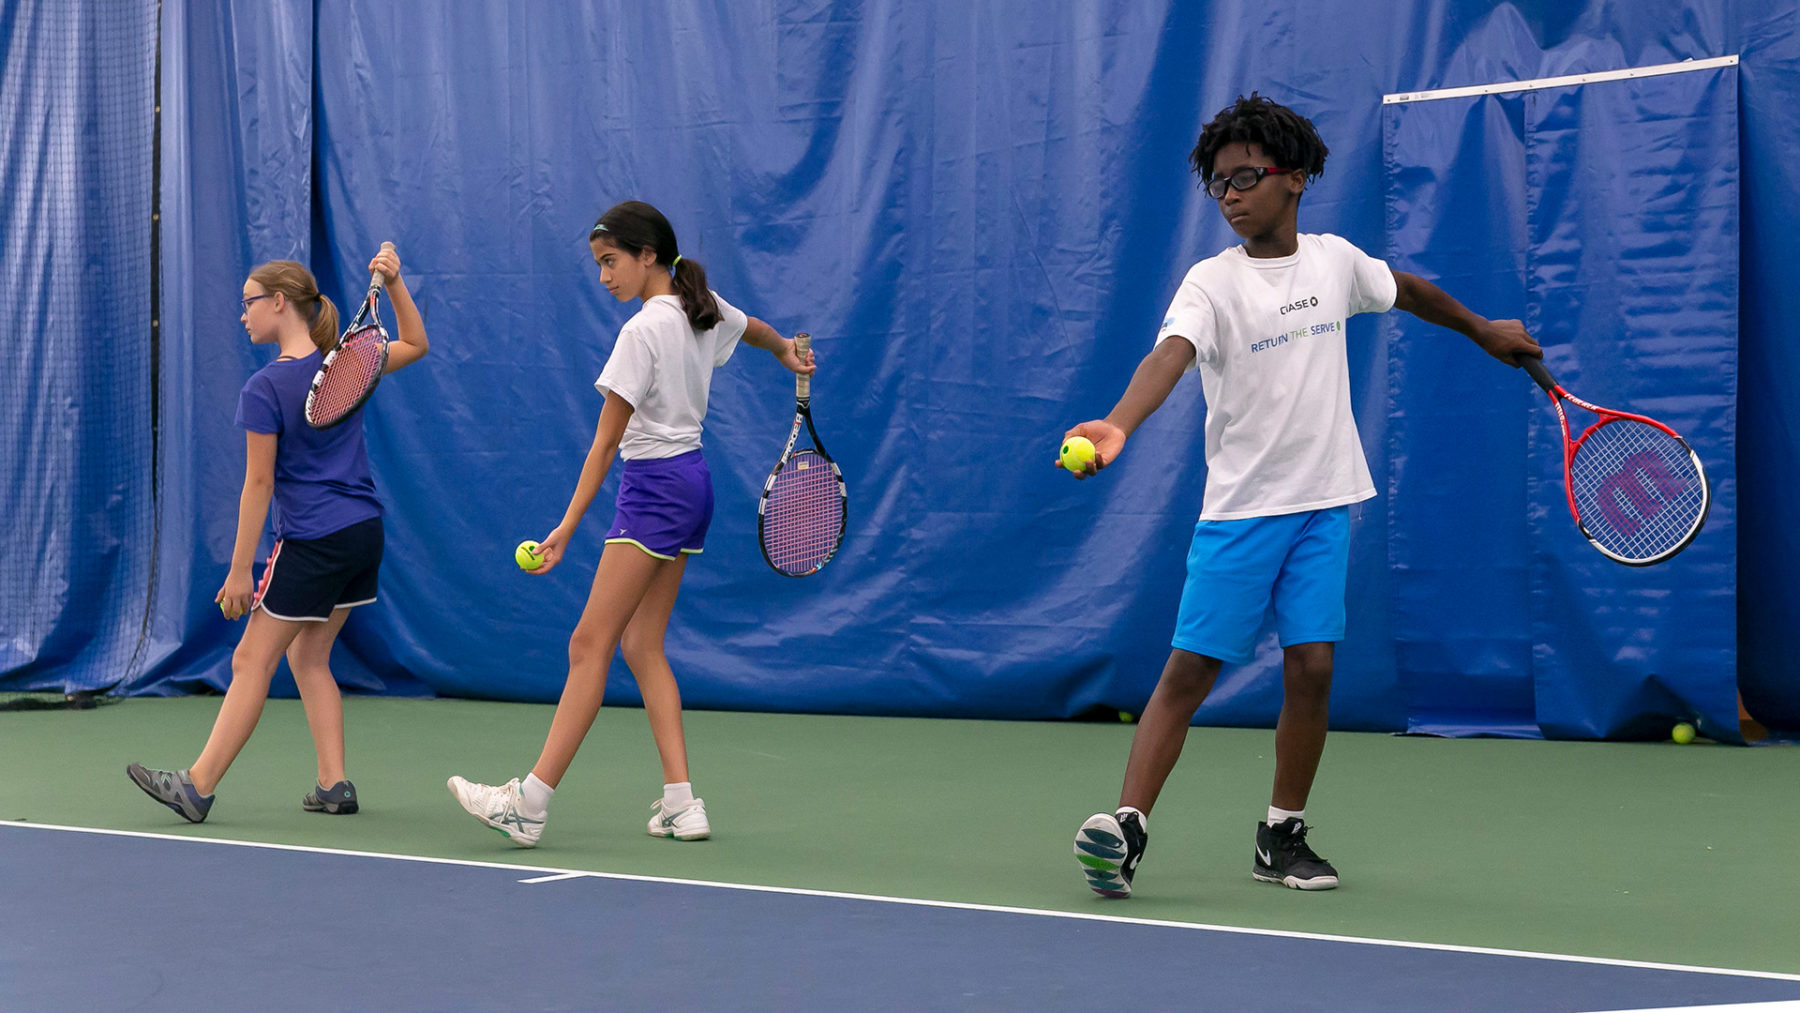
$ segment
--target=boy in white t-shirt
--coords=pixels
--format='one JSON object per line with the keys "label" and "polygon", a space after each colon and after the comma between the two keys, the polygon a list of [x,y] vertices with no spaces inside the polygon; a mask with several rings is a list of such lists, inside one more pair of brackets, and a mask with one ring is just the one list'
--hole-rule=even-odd
{"label": "boy in white t-shirt", "polygon": [[1136,730],[1117,811],[1096,813],[1079,830],[1074,849],[1090,888],[1106,897],[1127,897],[1147,840],[1147,817],[1182,748],[1188,728],[1224,663],[1249,662],[1263,617],[1272,604],[1284,660],[1284,701],[1276,729],[1276,771],[1268,817],[1257,825],[1253,878],[1310,891],[1337,887],[1337,871],[1308,846],[1304,811],[1327,733],[1333,644],[1343,638],[1349,535],[1348,506],[1376,494],[1352,417],[1344,332],[1347,316],[1399,307],[1431,323],[1459,331],[1503,363],[1542,353],[1519,321],[1481,318],[1424,278],[1391,269],[1338,236],[1298,234],[1297,209],[1307,183],[1322,174],[1328,152],[1309,119],[1254,93],[1223,110],[1203,129],[1189,162],[1243,244],[1195,265],[1182,280],[1156,341],[1110,414],[1067,431],[1092,440],[1096,452],[1082,479],[1116,461],[1131,433],[1163,402],[1184,372],[1199,371],[1207,408],[1204,437],[1207,480],[1169,659]]}

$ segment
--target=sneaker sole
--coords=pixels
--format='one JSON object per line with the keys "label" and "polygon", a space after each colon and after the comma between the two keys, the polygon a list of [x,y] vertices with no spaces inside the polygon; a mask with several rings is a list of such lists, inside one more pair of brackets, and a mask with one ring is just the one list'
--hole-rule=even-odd
{"label": "sneaker sole", "polygon": [[1123,878],[1122,871],[1127,854],[1123,832],[1114,816],[1107,814],[1095,814],[1083,824],[1075,838],[1074,855],[1081,866],[1089,888],[1101,896],[1117,899],[1129,898],[1132,885]]}
{"label": "sneaker sole", "polygon": [[685,834],[659,831],[651,831],[648,836],[664,839],[672,839],[682,841],[696,841],[710,839],[710,827],[706,830],[698,833],[689,833]]}
{"label": "sneaker sole", "polygon": [[1263,882],[1286,886],[1290,888],[1306,891],[1319,891],[1335,889],[1339,884],[1337,877],[1316,877],[1307,881],[1294,876],[1280,876],[1271,871],[1258,867],[1253,870],[1253,879]]}
{"label": "sneaker sole", "polygon": [[303,800],[302,809],[308,812],[320,812],[328,814],[341,815],[356,814],[359,808],[357,802],[310,804]]}

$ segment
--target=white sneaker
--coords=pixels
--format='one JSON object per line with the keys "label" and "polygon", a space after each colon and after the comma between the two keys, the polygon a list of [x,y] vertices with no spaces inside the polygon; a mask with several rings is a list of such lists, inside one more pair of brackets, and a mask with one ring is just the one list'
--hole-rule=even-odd
{"label": "white sneaker", "polygon": [[648,824],[648,832],[651,836],[670,837],[683,841],[702,840],[710,837],[710,828],[702,799],[696,798],[682,808],[672,813],[665,810],[661,798],[652,804],[653,814]]}
{"label": "white sneaker", "polygon": [[449,790],[463,808],[480,821],[507,836],[518,846],[529,848],[537,845],[546,820],[522,815],[522,799],[519,780],[515,778],[503,785],[492,786],[470,782],[459,776],[451,776],[447,783]]}

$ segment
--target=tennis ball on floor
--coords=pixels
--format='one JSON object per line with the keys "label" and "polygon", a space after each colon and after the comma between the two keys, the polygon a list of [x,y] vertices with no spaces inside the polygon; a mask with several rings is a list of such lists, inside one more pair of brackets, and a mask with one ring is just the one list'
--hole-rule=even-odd
{"label": "tennis ball on floor", "polygon": [[520,543],[515,550],[515,559],[519,567],[524,570],[529,571],[538,569],[543,564],[543,556],[539,553],[540,545],[535,541],[528,540]]}
{"label": "tennis ball on floor", "polygon": [[1696,731],[1692,724],[1685,722],[1675,724],[1671,734],[1673,741],[1678,744],[1689,744],[1695,739]]}
{"label": "tennis ball on floor", "polygon": [[1063,467],[1072,472],[1084,472],[1087,464],[1095,459],[1095,447],[1089,439],[1079,436],[1072,436],[1065,440],[1061,447],[1059,456]]}

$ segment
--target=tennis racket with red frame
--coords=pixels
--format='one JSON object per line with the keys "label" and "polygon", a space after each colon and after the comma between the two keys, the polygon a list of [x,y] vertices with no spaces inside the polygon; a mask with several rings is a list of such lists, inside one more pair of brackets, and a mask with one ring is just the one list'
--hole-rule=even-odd
{"label": "tennis racket with red frame", "polygon": [[[308,424],[315,429],[329,429],[347,420],[368,400],[382,377],[387,363],[389,338],[380,320],[378,306],[384,283],[380,272],[372,272],[369,289],[357,313],[342,333],[336,345],[326,355],[312,382],[305,402],[304,416]],[[382,250],[393,249],[392,242],[384,242]]]}
{"label": "tennis racket with red frame", "polygon": [[[1526,357],[1519,363],[1549,396],[1560,423],[1564,440],[1564,477],[1569,508],[1581,533],[1605,556],[1626,565],[1645,566],[1667,561],[1688,546],[1700,532],[1710,510],[1710,487],[1701,462],[1687,442],[1666,425],[1648,417],[1600,407],[1575,397],[1561,386],[1538,359]],[[1565,400],[1600,417],[1574,438],[1563,405]]]}
{"label": "tennis racket with red frame", "polygon": [[[824,448],[815,429],[810,408],[810,376],[796,376],[796,412],[785,449],[765,483],[759,505],[758,535],[763,557],[774,571],[790,577],[803,577],[817,572],[837,553],[847,524],[847,493],[840,470]],[[810,348],[810,334],[800,333],[793,338],[802,360]],[[794,449],[803,427],[813,444],[808,448]]]}

